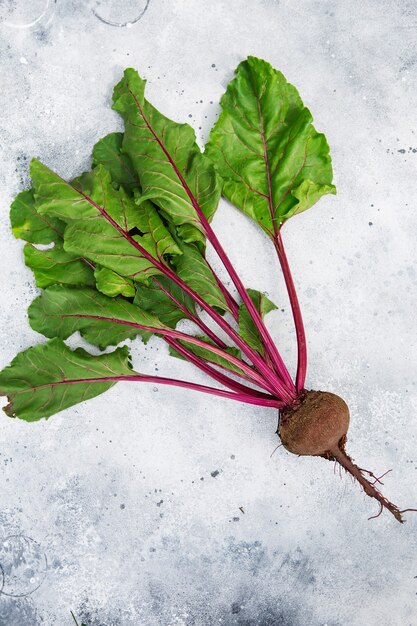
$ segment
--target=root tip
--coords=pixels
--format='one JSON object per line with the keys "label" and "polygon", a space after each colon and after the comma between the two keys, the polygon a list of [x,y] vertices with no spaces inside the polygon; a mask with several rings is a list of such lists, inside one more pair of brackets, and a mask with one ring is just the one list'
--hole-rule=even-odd
{"label": "root tip", "polygon": [[[381,484],[381,478],[389,472],[387,472],[379,477],[370,471],[359,467],[354,463],[349,455],[345,452],[346,437],[344,436],[339,442],[338,446],[322,455],[325,458],[336,461],[359,482],[365,493],[370,497],[376,499],[380,507],[378,513],[368,518],[369,520],[378,518],[382,513],[384,508],[390,512],[399,523],[403,524],[405,521],[403,518],[403,513],[412,510],[417,511],[417,509],[406,509],[401,511],[397,506],[386,498],[375,486],[377,483]],[[375,481],[372,482],[365,477],[365,473]]]}

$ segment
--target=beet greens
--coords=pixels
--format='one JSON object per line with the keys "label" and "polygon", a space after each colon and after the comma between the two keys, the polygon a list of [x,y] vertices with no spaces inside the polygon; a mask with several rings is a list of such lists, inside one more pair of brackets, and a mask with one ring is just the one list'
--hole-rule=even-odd
{"label": "beet greens", "polygon": [[[29,307],[30,326],[50,340],[20,353],[0,374],[0,393],[9,397],[6,414],[34,422],[104,392],[119,381],[149,382],[178,386],[251,404],[279,409],[282,415],[279,433],[288,450],[336,460],[357,478],[368,494],[402,521],[400,510],[386,500],[344,452],[349,414],[333,394],[305,391],[307,361],[306,342],[300,309],[282,238],[282,227],[288,219],[312,206],[322,195],[335,193],[328,145],[324,136],[313,128],[311,112],[304,106],[296,89],[265,61],[252,57],[241,63],[221,100],[221,112],[203,153],[196,143],[194,129],[168,119],[145,99],[145,82],[134,69],[127,69],[114,90],[113,107],[124,119],[125,133],[110,133],[93,147],[92,170],[68,182],[35,158],[29,167],[34,188],[20,193],[11,206],[12,233],[27,242],[24,249],[25,264],[33,270],[37,287],[44,290]],[[272,240],[285,280],[296,329],[298,360],[294,382],[264,322],[265,315],[277,307],[262,293],[244,286],[210,224],[222,195],[257,223]],[[63,342],[77,330],[89,343],[103,350],[139,336],[146,342],[154,334],[167,343],[171,354],[194,364],[214,382],[209,385],[133,372],[127,346],[96,356],[80,348],[73,351]],[[208,244],[215,251],[233,285],[233,293],[213,269],[205,256]],[[195,326],[195,334],[177,329],[180,320],[189,320]],[[303,439],[310,428],[308,446]],[[37,244],[52,244],[42,250]]]}

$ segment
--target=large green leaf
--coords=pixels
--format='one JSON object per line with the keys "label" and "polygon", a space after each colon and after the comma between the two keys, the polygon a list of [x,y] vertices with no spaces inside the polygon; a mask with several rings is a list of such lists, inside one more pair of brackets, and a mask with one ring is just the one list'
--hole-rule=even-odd
{"label": "large green leaf", "polygon": [[132,376],[132,371],[129,362],[129,356],[127,347],[120,348],[111,353],[98,356],[93,356],[80,348],[74,351],[70,350],[60,339],[53,339],[44,344],[38,345],[18,354],[9,366],[0,373],[0,395],[8,395],[9,404],[4,409],[7,415],[21,418],[27,421],[33,421],[48,417],[64,409],[103,393],[117,382],[114,378],[121,376]]}
{"label": "large green leaf", "polygon": [[56,285],[47,289],[37,298],[33,301],[29,308],[29,320],[33,329],[48,337],[56,336],[65,339],[78,330],[88,342],[103,348],[110,345],[115,345],[126,339],[135,337],[140,333],[146,340],[153,332],[140,330],[130,324],[137,324],[158,329],[166,328],[157,317],[143,310],[123,298],[110,298],[93,289],[83,288],[72,288]]}
{"label": "large green leaf", "polygon": [[88,285],[93,287],[94,283],[93,269],[80,255],[74,255],[64,250],[61,245],[56,244],[51,248],[41,250],[28,243],[24,248],[25,264],[33,270],[35,278],[36,284],[39,288],[44,288],[54,284]]}
{"label": "large green leaf", "polygon": [[98,141],[93,148],[93,168],[100,164],[104,165],[109,172],[112,180],[117,186],[121,185],[128,190],[132,189],[139,186],[139,182],[130,159],[128,155],[122,152],[123,133],[117,132],[109,134]]}
{"label": "large green leaf", "polygon": [[16,237],[35,244],[48,244],[62,239],[65,224],[56,218],[52,217],[41,216],[36,210],[33,190],[29,189],[18,194],[12,204],[10,211],[10,217],[13,233]]}
{"label": "large green leaf", "polygon": [[[96,216],[99,212],[94,203],[103,200],[100,189],[98,173],[104,169],[100,165],[96,170],[96,176],[86,175],[74,180],[72,184],[66,181],[37,159],[33,158],[30,164],[30,172],[34,189],[35,205],[38,213],[42,216],[46,215],[59,218],[64,221],[83,219]],[[84,196],[85,192],[91,197],[90,201]]]}
{"label": "large green leaf", "polygon": [[112,185],[110,175],[102,165],[98,165],[93,172],[82,176],[71,183],[67,182],[37,160],[31,162],[31,173],[35,188],[36,207],[39,213],[56,216],[68,222],[64,235],[64,248],[67,252],[85,257],[121,275],[136,280],[146,280],[152,275],[160,273],[155,267],[153,262],[145,258],[142,253],[126,238],[131,230],[137,228],[145,234],[132,237],[154,258],[159,259],[165,254],[173,255],[181,252],[149,202],[151,215],[147,222],[143,214],[144,208],[140,210],[122,188],[116,190]]}
{"label": "large green leaf", "polygon": [[135,203],[122,188],[118,189],[113,188],[110,174],[103,165],[98,165],[92,172],[88,172],[75,179],[70,183],[66,181],[38,160],[33,158],[30,165],[31,177],[34,185],[36,208],[39,214],[57,217],[66,222],[91,218],[103,215],[102,209],[120,226],[127,231],[137,226],[137,212]]}
{"label": "large green leaf", "polygon": [[332,170],[328,144],[323,134],[319,134],[313,126],[311,113],[304,105],[295,87],[286,81],[282,73],[272,68],[270,64],[254,57],[250,57],[238,66],[235,77],[229,84],[221,100],[222,111],[211,133],[206,151],[224,180],[223,193],[236,206],[259,223],[269,235],[273,236],[281,224],[290,217],[311,207],[322,195],[336,192],[332,183]]}
{"label": "large green leaf", "polygon": [[[249,346],[263,354],[265,349],[261,337],[245,304],[242,303],[239,308],[239,334]],[[263,319],[267,313],[277,309],[277,306],[264,294],[256,290],[251,289],[247,289],[248,294]]]}
{"label": "large green leaf", "polygon": [[125,122],[125,130],[123,142],[123,151],[128,154],[138,174],[145,198],[151,198],[165,213],[176,226],[190,224],[195,230],[188,228],[186,232],[187,240],[201,241],[202,227],[193,206],[193,198],[197,201],[206,217],[211,220],[218,204],[220,193],[220,182],[211,161],[202,153],[196,143],[194,130],[187,124],[180,124],[167,118],[156,110],[144,97],[145,83],[134,69],[126,69],[122,79],[114,90],[114,107],[122,116]]}
{"label": "large green leaf", "polygon": [[[174,240],[152,203],[140,197],[136,199],[137,205],[128,197],[122,188],[117,190],[112,187],[110,175],[101,164],[94,171],[68,183],[38,161],[34,160],[30,169],[35,188],[35,196],[39,213],[57,216],[68,222],[64,235],[64,249],[71,254],[83,256],[104,267],[132,280],[147,282],[150,277],[162,273],[125,236],[131,229],[136,228],[144,235],[133,235],[133,239],[138,243],[158,262],[165,254],[171,257],[179,276],[211,305],[227,312],[228,307],[213,275],[203,255],[197,246]],[[117,228],[114,223],[122,228]]]}
{"label": "large green leaf", "polygon": [[[137,286],[136,294],[134,302],[143,309],[157,316],[160,321],[168,327],[175,328],[180,320],[188,317],[187,311],[195,315],[195,303],[186,293],[171,280],[164,276],[158,276],[156,280],[164,288],[162,289],[151,279],[149,286],[141,284]],[[179,303],[177,305],[167,294],[169,294]]]}

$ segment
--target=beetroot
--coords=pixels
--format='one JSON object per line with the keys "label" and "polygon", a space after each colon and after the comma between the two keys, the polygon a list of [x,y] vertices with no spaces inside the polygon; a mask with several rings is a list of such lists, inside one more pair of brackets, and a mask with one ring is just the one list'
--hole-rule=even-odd
{"label": "beetroot", "polygon": [[333,393],[318,391],[305,391],[294,405],[286,407],[281,411],[279,429],[279,435],[284,446],[288,451],[301,456],[325,456],[332,450],[338,447],[340,442],[345,438],[349,425],[349,410],[343,399]]}
{"label": "beetroot", "polygon": [[[287,406],[281,410],[278,431],[283,446],[290,452],[300,456],[319,456],[338,463],[360,483],[366,495],[376,499],[380,505],[380,512],[385,508],[392,513],[399,522],[403,522],[402,511],[395,505],[385,498],[375,486],[380,480],[371,472],[358,467],[346,453],[345,448],[350,417],[348,406],[342,398],[335,394],[327,392],[310,390],[303,392],[294,404]],[[372,482],[366,478],[366,474],[371,478]]]}
{"label": "beetroot", "polygon": [[[31,327],[50,340],[23,352],[0,375],[0,393],[9,397],[6,413],[30,421],[41,419],[108,390],[118,381],[145,382],[180,387],[280,411],[279,435],[286,450],[301,456],[319,456],[338,463],[358,481],[365,492],[402,523],[402,512],[379,492],[380,477],[355,465],[345,450],[350,413],[344,400],[332,393],[306,390],[307,352],[305,332],[298,297],[283,244],[282,231],[287,220],[313,206],[323,195],[336,193],[327,139],[313,127],[311,113],[304,105],[295,87],[266,62],[251,56],[240,64],[221,101],[221,112],[203,153],[197,143],[192,127],[168,119],[144,98],[146,82],[130,67],[114,89],[113,106],[124,119],[125,133],[111,133],[94,145],[92,169],[69,182],[34,158],[30,164],[33,189],[21,192],[10,207],[13,233],[26,241],[25,262],[34,272],[37,286],[45,291],[28,308]],[[294,321],[297,343],[297,371],[291,375],[263,319],[277,307],[266,294],[245,287],[211,224],[222,194],[259,226],[271,241],[283,274]],[[210,378],[213,385],[133,371],[127,345],[99,355],[79,349],[72,351],[63,341],[78,331],[87,342],[102,350],[140,336],[146,342],[152,334],[166,343],[172,355],[185,359]],[[210,245],[226,277],[217,274],[205,255]],[[187,319],[188,332],[176,326]]]}

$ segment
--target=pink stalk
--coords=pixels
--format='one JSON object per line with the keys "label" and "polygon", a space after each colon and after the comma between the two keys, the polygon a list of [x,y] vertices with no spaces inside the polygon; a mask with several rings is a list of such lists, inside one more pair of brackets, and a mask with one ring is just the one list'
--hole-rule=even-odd
{"label": "pink stalk", "polygon": [[160,290],[164,292],[171,301],[175,303],[178,308],[183,312],[186,317],[192,321],[213,341],[221,348],[226,348],[227,346],[197,315],[192,313],[175,298],[154,276],[152,279],[154,283],[158,286]]}
{"label": "pink stalk", "polygon": [[283,403],[274,398],[268,399],[220,389],[194,383],[182,380],[143,374],[134,374],[128,375],[113,376],[79,379],[67,379],[30,388],[34,390],[50,387],[55,387],[64,384],[79,384],[95,382],[105,382],[109,381],[120,382],[145,382],[175,386],[206,393],[220,397],[224,397],[245,403],[279,409],[283,408]]}
{"label": "pink stalk", "polygon": [[301,393],[304,388],[307,368],[307,352],[305,332],[303,322],[301,311],[295,287],[283,244],[280,230],[278,230],[274,238],[274,243],[285,280],[293,316],[296,331],[298,360],[297,367],[296,384],[297,394]]}
{"label": "pink stalk", "polygon": [[211,226],[184,178],[176,165],[167,149],[150,124],[145,116],[140,103],[133,92],[128,88],[129,92],[133,98],[140,113],[148,129],[151,133],[168,160],[181,184],[187,194],[208,239],[209,240],[230,276],[239,294],[247,308],[262,339],[265,349],[270,355],[277,368],[277,371],[289,393],[291,400],[295,391],[294,384],[288,371],[258,311],[252,301],[237,273],[232,265]]}
{"label": "pink stalk", "polygon": [[234,391],[258,397],[269,398],[273,398],[269,394],[265,394],[240,383],[220,372],[211,366],[201,358],[197,356],[180,344],[178,341],[165,337],[165,341],[188,361],[192,363],[198,368],[220,383]]}
{"label": "pink stalk", "polygon": [[[221,364],[215,361],[214,358],[207,355],[207,356],[203,357],[199,357],[206,363],[214,365],[222,370],[224,370],[228,375],[232,375],[240,378],[245,380],[253,385],[260,386],[254,379],[247,374],[243,372],[238,373],[236,370],[232,369],[231,364],[229,368],[226,364]],[[269,394],[273,393],[274,397],[276,397],[276,393],[269,390]],[[263,388],[267,389],[265,385]]]}
{"label": "pink stalk", "polygon": [[[270,356],[276,368],[277,373],[282,379],[287,389],[292,393],[295,389],[294,384],[288,371],[263,321],[259,312],[253,303],[238,275],[229,260],[218,239],[200,208],[202,218],[200,218],[205,228],[208,239],[213,246],[235,285],[238,292],[247,308],[250,315],[261,337],[266,351]],[[206,222],[204,225],[203,218]]]}
{"label": "pink stalk", "polygon": [[249,365],[220,348],[211,344],[209,344],[200,339],[176,330],[162,327],[160,328],[115,318],[98,315],[78,314],[61,314],[61,317],[66,318],[76,317],[82,319],[90,319],[124,325],[158,334],[164,337],[168,337],[181,340],[203,348],[220,356],[240,369],[248,375],[255,384],[276,395],[275,390],[269,386],[259,373],[253,370]]}
{"label": "pink stalk", "polygon": [[[228,367],[224,364],[218,363],[214,359],[207,356],[203,357],[201,356],[198,358],[206,364],[212,364],[228,373],[230,375],[237,376],[240,378],[245,380],[251,384],[255,385],[260,386],[254,379],[247,374],[243,372],[239,372],[239,373],[232,369],[232,367]],[[257,391],[255,393],[263,393]],[[254,389],[250,388],[253,391],[255,391]],[[266,389],[265,385],[263,389]],[[215,370],[216,372],[219,370]]]}

